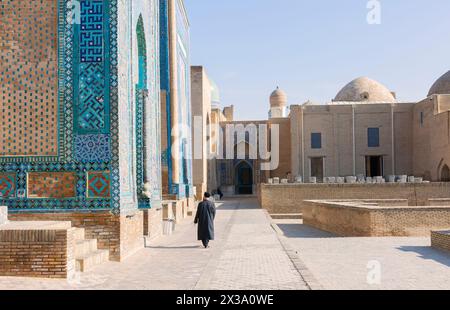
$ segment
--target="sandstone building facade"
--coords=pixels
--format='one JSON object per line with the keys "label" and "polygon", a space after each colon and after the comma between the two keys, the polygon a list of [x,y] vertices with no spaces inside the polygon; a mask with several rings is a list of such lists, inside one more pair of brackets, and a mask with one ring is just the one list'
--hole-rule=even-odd
{"label": "sandstone building facade", "polygon": [[[256,194],[259,184],[267,183],[269,179],[277,178],[291,182],[320,182],[353,176],[360,179],[383,177],[385,181],[395,181],[400,176],[414,176],[425,181],[438,182],[450,182],[450,71],[438,79],[431,88],[426,98],[418,102],[401,102],[397,100],[396,94],[380,83],[365,77],[355,79],[338,92],[334,100],[325,104],[309,102],[299,105],[288,106],[287,94],[277,87],[270,97],[270,108],[268,120],[249,121],[233,121],[232,108],[221,109],[216,107],[211,110],[215,131],[220,131],[222,136],[212,133],[211,142],[217,149],[212,148],[214,167],[210,169],[214,177],[209,182],[209,190],[219,189],[228,194]],[[260,147],[261,141],[247,138],[255,131],[260,137],[261,124],[268,129],[267,144],[271,146],[272,153],[278,148],[278,165],[272,169],[266,170],[261,169],[261,164],[265,162],[258,153],[258,158],[251,158],[250,153],[254,153]],[[229,126],[238,127],[245,132],[245,139],[240,139],[235,131],[231,136],[226,133]],[[239,156],[237,150],[241,144],[245,144],[246,156]],[[223,150],[233,148],[231,159]],[[278,142],[271,141],[272,134],[279,136]],[[230,145],[227,140],[233,140]]]}

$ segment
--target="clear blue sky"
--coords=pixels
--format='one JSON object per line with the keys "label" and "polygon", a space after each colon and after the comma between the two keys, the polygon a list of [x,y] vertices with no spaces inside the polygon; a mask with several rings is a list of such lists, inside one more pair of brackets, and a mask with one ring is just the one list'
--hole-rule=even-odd
{"label": "clear blue sky", "polygon": [[384,84],[397,93],[398,98],[403,101],[423,99],[434,81],[450,69],[450,0],[381,0],[381,25],[369,25],[366,20],[367,12],[367,0],[322,0],[185,0],[191,24],[192,65],[204,65],[209,74],[221,88],[223,106],[234,104],[236,108],[236,119],[267,119],[268,96],[278,85],[288,93],[290,104],[298,104],[310,100],[322,102],[331,100],[346,83],[359,76],[368,76]]}

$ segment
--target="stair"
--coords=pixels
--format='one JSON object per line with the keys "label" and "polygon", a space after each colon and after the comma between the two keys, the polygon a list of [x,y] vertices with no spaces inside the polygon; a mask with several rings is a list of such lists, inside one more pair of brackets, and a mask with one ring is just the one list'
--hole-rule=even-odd
{"label": "stair", "polygon": [[84,272],[88,271],[92,269],[96,266],[109,261],[109,250],[99,250],[97,244],[97,239],[85,239],[85,233],[84,229],[77,228],[75,232],[75,261],[76,271]]}
{"label": "stair", "polygon": [[76,258],[76,271],[83,272],[84,272],[88,271],[92,269],[96,266],[106,262],[109,261],[109,251],[105,250],[98,250],[87,254],[87,255]]}

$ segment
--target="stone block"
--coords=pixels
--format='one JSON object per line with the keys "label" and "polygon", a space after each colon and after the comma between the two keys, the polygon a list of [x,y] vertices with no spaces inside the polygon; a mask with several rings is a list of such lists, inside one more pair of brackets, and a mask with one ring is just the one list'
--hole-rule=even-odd
{"label": "stone block", "polygon": [[6,224],[8,221],[8,208],[5,206],[0,206],[0,225]]}

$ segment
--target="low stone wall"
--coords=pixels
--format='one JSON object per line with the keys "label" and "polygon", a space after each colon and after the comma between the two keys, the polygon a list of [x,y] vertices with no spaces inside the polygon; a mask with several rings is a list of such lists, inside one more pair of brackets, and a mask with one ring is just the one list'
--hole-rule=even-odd
{"label": "low stone wall", "polygon": [[[134,213],[128,214],[115,215],[107,211],[100,211],[96,212],[81,212],[59,213],[9,213],[9,221],[70,221],[73,227],[84,228],[87,239],[97,239],[98,243],[98,249],[110,250],[110,260],[115,261],[121,261],[144,246],[143,237],[143,218],[142,211],[134,211]],[[130,233],[128,234],[121,233],[121,230]]]}
{"label": "low stone wall", "polygon": [[303,223],[307,225],[345,237],[372,237],[395,236],[424,236],[429,237],[432,230],[440,230],[450,227],[450,207],[432,207],[386,206],[390,204],[387,203],[383,206],[375,204],[371,205],[355,201],[346,202],[338,201],[305,201],[303,205]]}
{"label": "low stone wall", "polygon": [[143,211],[144,221],[144,236],[148,237],[152,239],[156,238],[162,235],[162,231],[163,227],[162,225],[163,219],[163,210],[164,209],[161,208],[157,209],[153,209],[145,210]]}
{"label": "low stone wall", "polygon": [[450,206],[450,198],[439,198],[435,199],[429,199],[429,205],[432,206]]}
{"label": "low stone wall", "polygon": [[450,252],[450,230],[446,230],[448,231],[433,231],[431,234],[431,239],[432,247],[433,247],[437,249]]}
{"label": "low stone wall", "polygon": [[144,242],[143,219],[143,211],[137,211],[130,214],[120,216],[120,244],[119,261],[123,261],[140,250],[144,248]]}
{"label": "low stone wall", "polygon": [[304,200],[327,200],[350,199],[407,199],[409,206],[426,206],[430,205],[429,198],[433,199],[450,198],[450,183],[429,183],[405,184],[397,183],[391,184],[387,183],[385,184],[283,184],[277,185],[261,184],[259,192],[259,200],[262,208],[267,209],[269,213],[278,214],[301,213],[304,205]]}
{"label": "low stone wall", "polygon": [[75,228],[72,228],[70,222],[56,223],[41,222],[37,223],[22,222],[16,223],[11,222],[0,227],[0,276],[13,276],[28,277],[51,278],[69,278],[73,276],[75,271],[75,257],[74,253],[75,243]]}
{"label": "low stone wall", "polygon": [[8,208],[5,206],[0,206],[0,225],[6,224],[8,221]]}

